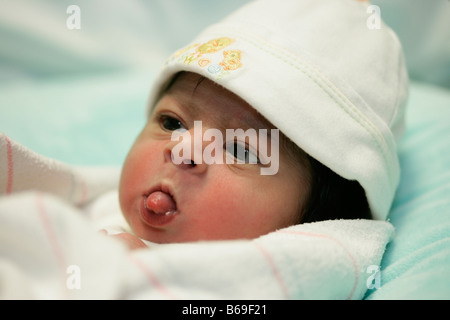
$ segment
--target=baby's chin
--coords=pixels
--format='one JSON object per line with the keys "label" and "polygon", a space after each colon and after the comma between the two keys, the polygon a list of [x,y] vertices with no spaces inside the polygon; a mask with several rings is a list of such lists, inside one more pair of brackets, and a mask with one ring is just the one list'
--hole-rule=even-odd
{"label": "baby's chin", "polygon": [[223,230],[214,230],[210,228],[206,230],[195,230],[187,226],[184,228],[180,226],[182,230],[168,227],[159,229],[151,228],[146,228],[140,232],[138,230],[135,234],[142,239],[150,242],[159,244],[180,243],[207,241],[216,241],[239,240],[251,240],[270,232],[270,231],[258,233],[252,232],[252,234],[238,233],[233,231],[227,232]]}
{"label": "baby's chin", "polygon": [[[129,222],[134,234],[143,240],[158,244],[181,243],[204,241],[210,241],[229,240],[242,239],[243,237],[234,233],[227,233],[222,230],[220,232],[216,232],[210,228],[202,229],[194,228],[187,223],[185,224],[181,215],[171,222],[163,227],[157,227],[149,226],[139,219],[140,221]],[[179,222],[174,220],[179,219]]]}

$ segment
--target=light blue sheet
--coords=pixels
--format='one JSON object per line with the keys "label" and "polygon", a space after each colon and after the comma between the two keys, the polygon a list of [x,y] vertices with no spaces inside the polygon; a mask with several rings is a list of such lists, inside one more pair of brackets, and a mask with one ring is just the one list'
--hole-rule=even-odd
{"label": "light blue sheet", "polygon": [[152,74],[130,73],[111,73],[94,76],[82,77],[54,78],[36,81],[31,80],[12,84],[3,84],[0,88],[0,130],[18,142],[43,155],[76,165],[121,165],[134,139],[145,123],[145,106],[150,85],[152,78]]}
{"label": "light blue sheet", "polygon": [[387,247],[381,266],[381,276],[382,284],[380,289],[369,291],[366,297],[370,299],[450,299],[450,91],[416,83],[411,85],[411,94],[407,118],[408,129],[399,146],[400,159],[402,168],[402,179],[389,218],[396,229],[394,239]]}

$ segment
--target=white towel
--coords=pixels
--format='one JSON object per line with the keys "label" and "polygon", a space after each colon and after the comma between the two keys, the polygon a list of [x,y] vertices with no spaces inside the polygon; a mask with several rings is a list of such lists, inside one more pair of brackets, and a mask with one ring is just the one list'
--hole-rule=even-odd
{"label": "white towel", "polygon": [[129,252],[123,244],[114,238],[101,234],[81,206],[75,204],[99,201],[114,184],[100,172],[99,183],[91,173],[89,178],[80,170],[32,152],[3,135],[0,142],[0,299],[119,299],[349,299],[362,299],[373,277],[373,266],[379,266],[386,246],[394,231],[389,222],[364,220],[334,220],[293,226],[250,240],[216,241],[161,245]]}

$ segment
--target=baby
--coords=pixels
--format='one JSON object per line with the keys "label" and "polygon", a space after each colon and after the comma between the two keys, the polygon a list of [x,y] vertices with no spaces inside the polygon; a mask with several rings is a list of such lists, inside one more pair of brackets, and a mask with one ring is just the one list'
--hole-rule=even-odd
{"label": "baby", "polygon": [[[193,42],[170,57],[155,84],[150,98],[148,121],[132,147],[124,164],[119,187],[120,208],[133,234],[124,233],[117,235],[133,249],[147,246],[141,239],[157,243],[253,238],[296,224],[331,219],[386,219],[399,179],[399,168],[396,150],[396,140],[402,131],[404,102],[406,98],[407,77],[399,43],[387,25],[373,31],[366,26],[368,3],[352,0],[285,0],[281,6],[280,1],[258,0],[245,6],[221,22],[208,28]],[[274,134],[227,138],[227,133],[241,129],[245,132],[270,132]],[[262,169],[273,166],[277,169],[269,174],[262,174]],[[201,158],[204,154],[214,155],[214,162]],[[202,137],[201,143],[189,137]]]}

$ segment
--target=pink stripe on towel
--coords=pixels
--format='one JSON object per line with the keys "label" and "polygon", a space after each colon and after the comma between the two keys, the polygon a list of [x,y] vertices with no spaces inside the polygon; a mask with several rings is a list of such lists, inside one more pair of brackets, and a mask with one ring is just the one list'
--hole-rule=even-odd
{"label": "pink stripe on towel", "polygon": [[286,300],[287,299],[289,298],[289,295],[286,287],[283,281],[277,268],[275,263],[269,253],[263,246],[256,242],[254,242],[255,246],[260,250],[268,262],[273,274],[281,289]]}
{"label": "pink stripe on towel", "polygon": [[174,295],[167,290],[157,278],[150,270],[147,265],[146,265],[135,257],[131,255],[129,255],[130,260],[143,272],[150,283],[152,285],[161,293],[169,299],[174,300],[178,299],[174,296]]}
{"label": "pink stripe on towel", "polygon": [[[41,222],[46,235],[56,260],[61,276],[61,280],[66,279],[66,271],[67,265],[64,253],[63,252],[49,217],[41,194],[37,192],[36,197],[36,201],[37,213]],[[67,299],[68,297],[67,285],[65,281],[61,281],[61,294],[63,299]]]}
{"label": "pink stripe on towel", "polygon": [[64,255],[62,250],[60,246],[56,235],[51,224],[51,222],[47,214],[43,200],[41,194],[37,193],[36,198],[36,204],[38,213],[47,237],[49,241],[50,245],[55,256],[61,270],[65,273],[66,267],[66,263]]}

